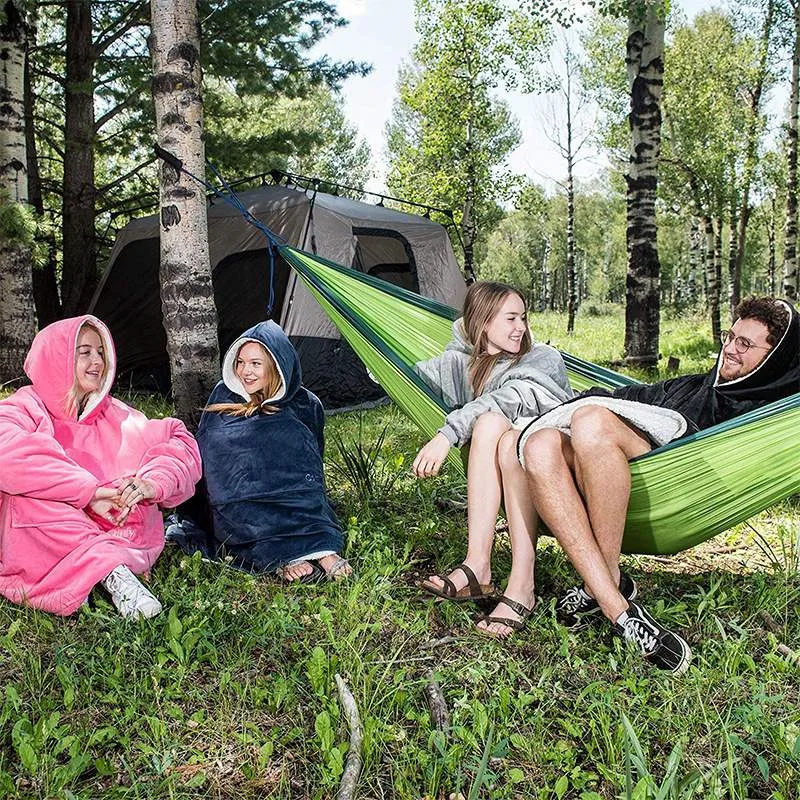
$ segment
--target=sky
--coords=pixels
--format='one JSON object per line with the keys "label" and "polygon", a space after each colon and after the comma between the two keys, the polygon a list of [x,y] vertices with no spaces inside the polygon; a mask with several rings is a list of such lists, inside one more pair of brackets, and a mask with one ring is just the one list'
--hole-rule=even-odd
{"label": "sky", "polygon": [[[376,175],[367,188],[377,192],[385,189],[386,156],[385,151],[385,126],[390,117],[400,64],[409,58],[416,39],[413,14],[413,0],[339,0],[337,7],[341,16],[351,21],[349,25],[330,34],[321,44],[316,52],[327,53],[332,59],[365,61],[373,65],[373,71],[366,77],[352,77],[345,82],[342,91],[346,116],[372,148]],[[510,93],[504,95],[520,125],[523,141],[510,157],[509,164],[513,172],[526,175],[538,183],[550,187],[563,178],[564,163],[555,147],[547,138],[542,124],[547,114],[547,99]],[[691,20],[699,11],[722,5],[708,0],[673,0],[673,8],[679,6]],[[577,166],[577,177],[589,178],[603,167],[602,157],[584,150],[588,157]]]}

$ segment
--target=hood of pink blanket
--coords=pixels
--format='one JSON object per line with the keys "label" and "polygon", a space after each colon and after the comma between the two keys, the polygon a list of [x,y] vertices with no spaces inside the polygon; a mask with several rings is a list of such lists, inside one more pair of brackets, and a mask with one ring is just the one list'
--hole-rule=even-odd
{"label": "hood of pink blanket", "polygon": [[45,404],[50,414],[55,418],[63,420],[76,419],[67,412],[67,397],[75,379],[75,352],[80,328],[85,323],[91,323],[100,332],[105,351],[106,368],[102,386],[88,398],[81,421],[85,422],[97,415],[106,404],[116,369],[116,357],[111,335],[105,324],[92,315],[83,315],[58,321],[43,328],[35,337],[25,361],[24,368],[36,392]]}

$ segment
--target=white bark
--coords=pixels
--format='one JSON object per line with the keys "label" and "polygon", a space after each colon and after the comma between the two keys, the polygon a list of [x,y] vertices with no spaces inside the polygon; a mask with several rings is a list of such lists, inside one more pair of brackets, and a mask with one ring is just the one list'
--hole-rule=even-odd
{"label": "white bark", "polygon": [[[27,202],[26,144],[24,121],[24,77],[26,42],[26,32],[23,19],[14,5],[9,2],[5,7],[7,17],[0,29],[0,191],[8,192],[8,199],[0,198],[0,202]],[[25,356],[35,333],[35,320],[32,279],[32,260],[30,247],[0,231],[0,385],[24,378],[23,365]]]}
{"label": "white bark", "polygon": [[627,179],[627,233],[628,265],[626,289],[626,320],[625,353],[627,362],[651,366],[658,360],[660,297],[660,264],[657,245],[655,205],[657,190],[661,132],[661,102],[664,68],[664,9],[661,0],[645,0],[642,17],[632,8],[627,43],[626,64],[631,97],[631,111],[630,115],[631,143]]}
{"label": "white bark", "polygon": [[24,116],[24,74],[26,38],[21,18],[12,16],[13,3],[8,10],[9,17],[0,30],[0,188],[7,190],[12,201],[27,201],[28,197]]}
{"label": "white bark", "polygon": [[798,209],[797,185],[798,165],[798,110],[800,90],[800,0],[792,0],[794,27],[794,37],[792,61],[789,117],[787,128],[787,159],[788,163],[787,186],[787,210],[784,243],[783,272],[783,293],[788,299],[797,299],[798,279],[797,248]]}
{"label": "white bark", "polygon": [[[186,422],[193,424],[219,373],[217,322],[211,279],[205,194],[204,189],[184,172],[162,161],[160,165],[161,265],[160,271],[162,303],[176,412]],[[159,145],[182,161],[184,169],[200,178],[204,176],[204,155],[199,28],[196,0],[153,0],[151,4],[152,26],[150,45],[154,71],[153,92]]]}

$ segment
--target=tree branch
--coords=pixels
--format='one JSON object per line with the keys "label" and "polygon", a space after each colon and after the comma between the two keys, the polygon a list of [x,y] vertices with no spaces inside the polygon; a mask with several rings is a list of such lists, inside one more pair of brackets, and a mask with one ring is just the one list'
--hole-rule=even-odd
{"label": "tree branch", "polygon": [[113,181],[101,187],[97,187],[96,192],[98,197],[112,190],[132,177],[151,164],[155,161],[155,156],[135,167],[127,173],[117,178]]}
{"label": "tree branch", "polygon": [[362,760],[361,751],[363,735],[363,731],[357,706],[354,698],[343,678],[337,673],[335,677],[340,701],[350,730],[350,744],[336,800],[350,800],[354,797],[362,766]]}
{"label": "tree branch", "polygon": [[[113,44],[134,28],[149,24],[149,11],[146,15],[145,13],[149,7],[149,2],[138,4],[133,4],[128,11],[128,15],[129,19],[121,25],[118,29],[107,35],[109,28],[99,34],[97,42],[94,47],[97,56],[103,53]],[[125,19],[125,14],[123,16],[121,21]],[[139,17],[139,11],[143,13]]]}

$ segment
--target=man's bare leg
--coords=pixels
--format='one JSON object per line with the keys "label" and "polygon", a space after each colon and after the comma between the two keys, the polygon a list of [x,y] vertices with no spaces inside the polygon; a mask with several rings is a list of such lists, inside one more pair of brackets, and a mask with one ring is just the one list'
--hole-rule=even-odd
{"label": "man's bare leg", "polygon": [[[491,583],[491,555],[497,518],[502,495],[502,481],[498,459],[498,445],[501,438],[511,427],[509,420],[501,414],[490,412],[479,417],[474,427],[471,439],[467,475],[468,550],[464,562],[471,568],[480,584],[487,585]],[[458,591],[467,585],[467,578],[461,570],[455,570],[447,576]],[[442,589],[445,585],[438,576],[430,576],[428,582]]]}
{"label": "man's bare leg", "polygon": [[620,580],[619,561],[631,486],[629,460],[653,449],[646,436],[604,407],[588,405],[576,410],[571,421],[571,441],[574,458],[574,470],[576,481],[584,500],[592,531],[612,579],[618,585]]}
{"label": "man's bare leg", "polygon": [[[516,448],[520,432],[512,429],[504,434],[498,446],[498,460],[501,472],[504,504],[511,542],[512,558],[512,567],[504,595],[530,609],[535,605],[534,573],[536,550],[538,518],[530,496],[525,473],[517,459]],[[478,629],[504,638],[514,632],[511,627],[497,622],[491,623],[483,620],[477,624]],[[492,612],[491,616],[516,620],[520,620],[520,615],[504,603],[499,603]]]}
{"label": "man's bare leg", "polygon": [[[524,447],[525,468],[534,505],[539,515],[559,542],[606,616],[613,622],[629,606],[619,591],[618,584],[610,572],[591,526],[587,511],[573,473],[575,456],[570,438],[557,430],[545,429],[536,432],[529,437]],[[606,478],[613,487],[613,475],[607,473]]]}

